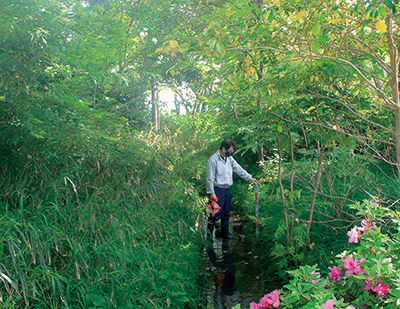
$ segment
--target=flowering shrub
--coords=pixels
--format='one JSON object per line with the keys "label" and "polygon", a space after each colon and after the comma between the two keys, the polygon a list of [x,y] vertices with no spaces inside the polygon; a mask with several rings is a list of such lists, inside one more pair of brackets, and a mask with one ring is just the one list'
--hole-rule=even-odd
{"label": "flowering shrub", "polygon": [[263,309],[268,308],[271,304],[272,306],[273,307],[278,308],[280,304],[279,300],[279,296],[280,290],[274,290],[274,291],[266,295],[260,299],[259,303],[255,303],[255,302],[250,303],[250,308],[253,309]]}
{"label": "flowering shrub", "polygon": [[279,308],[316,308],[329,309],[388,308],[392,309],[400,307],[400,215],[398,211],[385,208],[373,202],[366,201],[352,206],[353,208],[358,210],[358,215],[366,217],[361,222],[360,226],[355,226],[347,233],[350,243],[354,243],[355,247],[352,252],[345,251],[335,257],[339,258],[333,267],[327,267],[330,271],[327,278],[322,278],[316,266],[303,266],[296,270],[288,272],[294,277],[289,284],[264,296],[258,303],[250,303],[250,309]]}

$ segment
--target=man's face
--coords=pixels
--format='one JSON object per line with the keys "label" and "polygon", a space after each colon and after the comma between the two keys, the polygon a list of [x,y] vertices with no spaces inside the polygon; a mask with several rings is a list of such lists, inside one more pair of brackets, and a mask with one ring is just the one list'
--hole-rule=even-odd
{"label": "man's face", "polygon": [[232,146],[226,151],[229,152],[233,152],[234,151],[234,147]]}
{"label": "man's face", "polygon": [[226,152],[233,152],[234,151],[234,147],[232,145],[227,151],[225,147],[222,148],[222,151],[225,157]]}

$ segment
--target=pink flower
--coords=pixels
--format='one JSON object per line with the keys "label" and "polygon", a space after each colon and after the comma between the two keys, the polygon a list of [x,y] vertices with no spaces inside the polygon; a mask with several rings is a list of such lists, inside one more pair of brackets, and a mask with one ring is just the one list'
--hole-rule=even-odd
{"label": "pink flower", "polygon": [[389,288],[389,285],[381,284],[383,283],[378,283],[378,285],[372,290],[375,292],[379,295],[383,297],[385,297],[388,292]]}
{"label": "pink flower", "polygon": [[[314,271],[310,273],[311,277],[313,275],[318,275],[317,278],[320,278],[321,276],[319,272]],[[323,279],[311,279],[310,282],[313,283],[317,283],[321,281]]]}
{"label": "pink flower", "polygon": [[259,309],[268,308],[270,304],[269,304],[268,300],[269,294],[265,294],[267,295],[263,295],[265,296],[261,298],[259,304],[260,307],[259,307],[255,309],[261,308]]}
{"label": "pink flower", "polygon": [[364,220],[361,221],[361,226],[360,230],[365,231],[369,229],[369,223],[368,221],[364,219]]}
{"label": "pink flower", "polygon": [[260,300],[259,304],[258,304],[254,302],[250,303],[250,308],[253,309],[263,309],[267,308],[271,305],[276,308],[278,308],[280,304],[279,299],[280,290],[274,290],[274,291],[270,293],[263,296]]}
{"label": "pink flower", "polygon": [[[363,288],[363,290],[371,290],[375,292],[379,295],[383,297],[385,297],[389,289],[389,285],[382,284],[382,280],[379,278],[375,279],[374,281],[374,279],[370,280],[366,279],[363,280],[367,283],[366,284]],[[374,289],[374,286],[376,283],[376,287]]]}
{"label": "pink flower", "polygon": [[357,274],[361,273],[362,269],[358,264],[356,258],[355,260],[351,257],[347,257],[342,259],[343,263],[344,261],[344,265],[343,265],[346,270],[345,275],[348,275]]}
{"label": "pink flower", "polygon": [[276,308],[278,308],[280,304],[279,300],[279,296],[280,290],[274,290],[274,291],[270,293],[265,295],[264,297],[260,299],[260,304],[262,307],[260,308],[268,308],[270,304],[271,305]]}
{"label": "pink flower", "polygon": [[349,309],[356,309],[354,306],[350,305],[346,308]]}
{"label": "pink flower", "polygon": [[262,308],[261,305],[254,302],[251,302],[250,305],[250,309],[261,309]]}
{"label": "pink flower", "polygon": [[325,303],[321,305],[323,309],[334,309],[334,307],[335,301],[332,299],[330,299],[325,302]]}
{"label": "pink flower", "polygon": [[329,267],[327,268],[331,270],[330,274],[329,272],[329,276],[334,282],[336,278],[337,282],[340,282],[341,280],[341,269],[343,268],[337,268],[337,266],[332,267],[334,268]]}
{"label": "pink flower", "polygon": [[360,228],[358,227],[354,227],[349,231],[348,230],[347,234],[349,237],[349,243],[355,242],[353,243],[358,243],[358,240],[361,235]]}
{"label": "pink flower", "polygon": [[372,290],[373,288],[374,279],[371,280],[365,279],[364,280],[366,284],[362,289],[365,290]]}
{"label": "pink flower", "polygon": [[364,219],[364,220],[361,221],[361,226],[363,226],[359,229],[362,231],[367,231],[369,229],[377,229],[377,227],[375,223],[373,222],[372,221],[370,225],[370,222]]}

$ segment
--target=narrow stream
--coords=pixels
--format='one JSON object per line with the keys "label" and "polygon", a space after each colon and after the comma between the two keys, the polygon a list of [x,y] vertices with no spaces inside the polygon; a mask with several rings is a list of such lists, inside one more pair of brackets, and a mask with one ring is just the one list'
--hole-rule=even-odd
{"label": "narrow stream", "polygon": [[205,306],[209,309],[230,309],[240,303],[242,309],[249,307],[250,302],[254,301],[258,302],[263,295],[263,285],[261,268],[257,252],[254,251],[255,246],[253,237],[248,235],[254,235],[254,224],[250,222],[232,221],[230,227],[231,240],[227,240],[219,238],[214,238],[213,244],[209,243],[203,250],[204,266],[204,296],[206,300]]}

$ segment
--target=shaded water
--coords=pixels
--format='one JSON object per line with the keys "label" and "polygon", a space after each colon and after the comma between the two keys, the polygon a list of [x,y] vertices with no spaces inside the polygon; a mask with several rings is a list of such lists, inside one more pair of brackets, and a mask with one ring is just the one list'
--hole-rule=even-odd
{"label": "shaded water", "polygon": [[238,227],[237,223],[231,222],[230,232],[231,236],[230,240],[214,238],[212,243],[206,245],[203,252],[204,262],[204,296],[206,299],[206,306],[210,309],[230,309],[238,304],[243,308],[249,308],[250,302],[254,301],[258,302],[263,295],[262,273],[257,252],[254,252],[253,238],[245,235],[250,235],[254,234],[254,227],[252,223],[244,224],[242,231],[240,224],[238,229],[233,230],[233,226]]}

